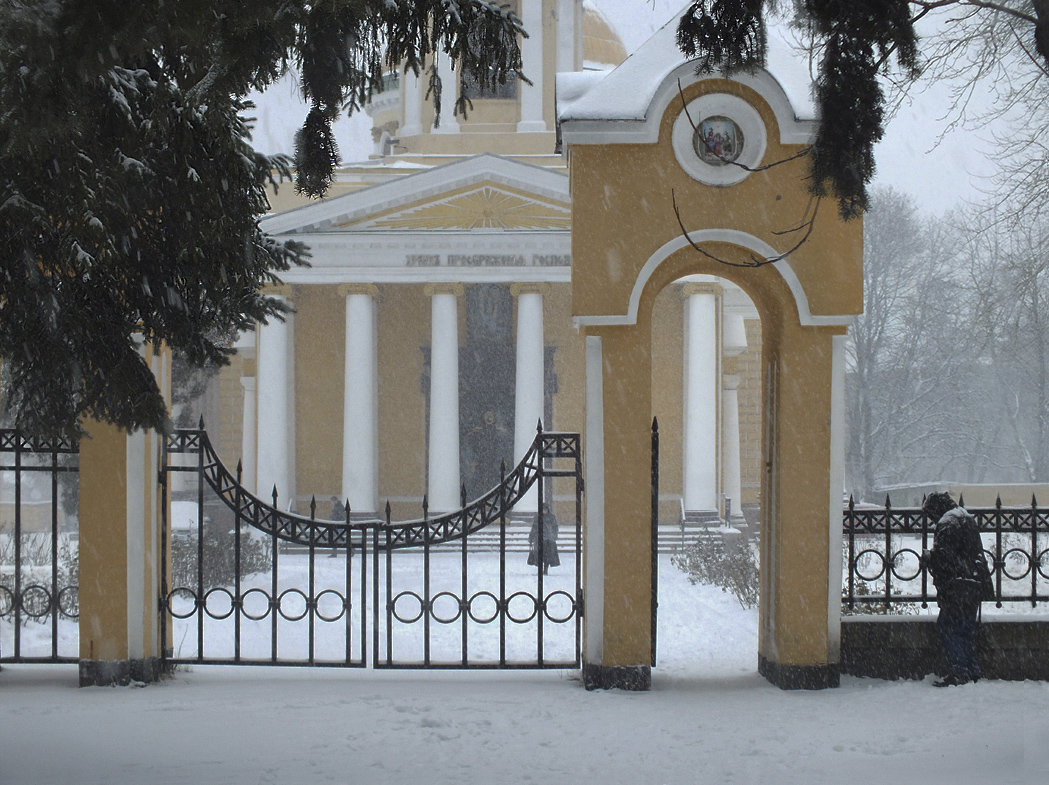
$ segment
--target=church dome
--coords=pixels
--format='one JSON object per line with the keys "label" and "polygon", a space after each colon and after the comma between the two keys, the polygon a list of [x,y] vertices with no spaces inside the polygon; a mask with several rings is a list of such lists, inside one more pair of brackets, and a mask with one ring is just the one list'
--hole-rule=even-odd
{"label": "church dome", "polygon": [[583,3],[583,53],[584,67],[604,66],[611,67],[619,65],[627,56],[627,51],[611,25],[595,5],[589,1]]}

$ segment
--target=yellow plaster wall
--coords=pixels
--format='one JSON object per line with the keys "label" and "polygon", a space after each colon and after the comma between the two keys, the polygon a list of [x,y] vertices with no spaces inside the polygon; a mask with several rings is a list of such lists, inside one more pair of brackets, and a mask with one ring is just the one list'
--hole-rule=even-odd
{"label": "yellow plaster wall", "polygon": [[557,377],[557,391],[553,397],[553,423],[543,425],[551,430],[581,432],[583,425],[583,403],[585,395],[585,349],[582,335],[573,327],[569,315],[571,311],[571,286],[567,283],[550,284],[544,299],[544,339],[547,344],[554,346],[554,371]]}
{"label": "yellow plaster wall", "polygon": [[431,305],[422,285],[390,285],[381,285],[377,317],[379,384],[379,473],[380,507],[390,498],[393,518],[402,520],[420,517],[421,500],[426,488],[426,447],[425,391],[423,387],[423,348],[430,344]]}
{"label": "yellow plaster wall", "polygon": [[308,503],[310,496],[314,494],[324,515],[329,513],[327,501],[331,495],[341,496],[344,370],[345,362],[345,298],[338,296],[337,286],[295,286],[293,292],[293,304],[296,310],[294,331],[295,349],[296,494]]}
{"label": "yellow plaster wall", "polygon": [[90,437],[82,439],[80,447],[79,514],[79,642],[81,659],[114,661],[128,659],[127,621],[128,605],[126,578],[128,568],[126,519],[127,499],[127,473],[126,434],[113,426],[95,423],[86,426]]}

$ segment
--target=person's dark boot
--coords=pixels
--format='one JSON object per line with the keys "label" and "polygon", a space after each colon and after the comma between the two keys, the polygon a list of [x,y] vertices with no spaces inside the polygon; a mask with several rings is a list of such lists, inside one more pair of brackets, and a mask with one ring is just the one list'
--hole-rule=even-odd
{"label": "person's dark boot", "polygon": [[959,677],[952,674],[932,683],[934,687],[940,687],[957,686],[965,684],[969,682],[969,678]]}

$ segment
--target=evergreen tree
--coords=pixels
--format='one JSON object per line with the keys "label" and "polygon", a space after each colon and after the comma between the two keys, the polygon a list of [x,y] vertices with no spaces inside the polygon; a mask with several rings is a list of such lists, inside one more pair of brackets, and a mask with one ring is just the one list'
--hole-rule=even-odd
{"label": "evergreen tree", "polygon": [[78,435],[82,419],[88,415],[127,428],[167,428],[165,406],[140,346],[168,345],[194,365],[226,362],[229,351],[215,338],[282,315],[284,306],[260,290],[307,255],[300,245],[273,241],[259,230],[258,219],[268,208],[266,185],[290,175],[292,161],[258,154],[248,142],[246,93],[274,82],[292,63],[298,67],[310,109],[301,131],[295,165],[298,188],[311,196],[324,194],[338,160],[330,126],[341,111],[360,109],[388,71],[403,63],[415,72],[428,70],[431,90],[440,100],[435,55],[450,56],[482,86],[520,75],[519,20],[505,6],[482,0],[144,0],[133,4],[114,0],[0,0],[0,344],[5,404],[16,425],[39,434]]}
{"label": "evergreen tree", "polygon": [[[874,173],[873,149],[884,131],[885,97],[878,83],[879,75],[888,75],[894,59],[908,79],[919,75],[919,47],[913,23],[930,11],[955,6],[976,14],[999,15],[1016,23],[1016,38],[1029,38],[1031,58],[1042,57],[1041,69],[1049,68],[1049,0],[1003,0],[989,3],[982,0],[792,0],[794,22],[813,36],[813,52],[819,56],[816,90],[819,124],[811,155],[810,189],[815,196],[835,196],[843,219],[853,218],[868,208],[867,186]],[[766,54],[765,14],[780,5],[776,0],[699,0],[691,4],[678,23],[678,45],[686,56],[696,59],[699,73],[722,69],[730,72],[764,65]]]}

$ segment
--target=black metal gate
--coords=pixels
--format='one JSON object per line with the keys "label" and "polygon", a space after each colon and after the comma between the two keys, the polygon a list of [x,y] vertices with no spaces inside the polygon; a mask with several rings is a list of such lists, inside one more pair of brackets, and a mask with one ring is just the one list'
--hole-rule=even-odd
{"label": "black metal gate", "polygon": [[[557,668],[578,666],[581,646],[581,459],[578,434],[540,432],[521,462],[487,493],[452,513],[429,517],[424,506],[422,519],[392,523],[387,503],[384,520],[352,520],[347,507],[343,521],[317,520],[315,502],[308,517],[281,511],[276,491],[266,503],[242,488],[240,465],[234,475],[222,465],[203,428],[176,432],[166,440],[163,475],[172,513],[164,528],[160,612],[169,663],[253,664],[394,668]],[[531,546],[538,554],[557,552],[557,565],[528,565],[528,555],[512,550],[510,540],[521,541],[520,516],[510,514],[533,486],[539,502],[530,533]],[[548,500],[548,489],[568,481],[571,490]],[[557,526],[557,509],[567,525]]]}
{"label": "black metal gate", "polygon": [[29,438],[12,429],[0,429],[0,662],[36,663],[77,661],[79,653],[78,621],[79,617],[77,511],[78,444],[67,440]]}

